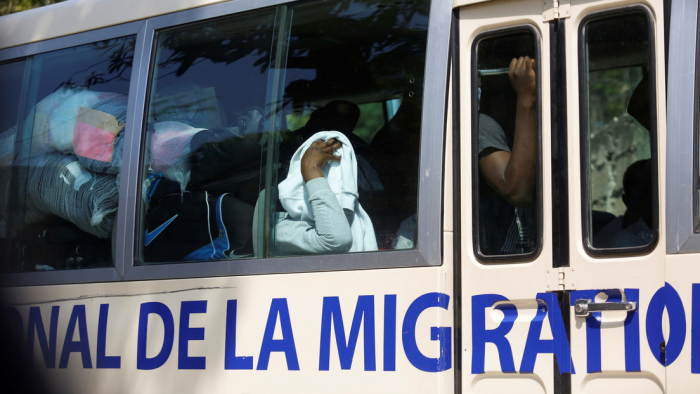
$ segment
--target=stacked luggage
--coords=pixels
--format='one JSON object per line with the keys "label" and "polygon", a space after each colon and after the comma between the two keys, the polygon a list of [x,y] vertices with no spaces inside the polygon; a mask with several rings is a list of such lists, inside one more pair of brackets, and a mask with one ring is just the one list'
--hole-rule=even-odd
{"label": "stacked luggage", "polygon": [[[84,89],[63,88],[46,97],[33,107],[19,132],[24,134],[31,129],[28,154],[13,163],[15,140],[22,136],[15,127],[3,133],[0,166],[3,194],[0,200],[4,212],[9,212],[9,208],[22,210],[22,216],[2,218],[13,227],[5,236],[20,235],[18,255],[24,270],[42,270],[104,266],[112,260],[110,242],[118,204],[118,175],[121,165],[121,157],[126,117],[126,97],[115,93],[94,92]],[[21,177],[22,181],[15,184],[23,188],[10,195],[11,176]]]}
{"label": "stacked luggage", "polygon": [[[9,202],[19,196],[23,211],[20,220],[2,219],[13,226],[12,234],[21,234],[23,269],[45,270],[106,265],[111,259],[111,244],[119,197],[119,175],[121,170],[128,97],[116,93],[96,92],[85,89],[63,88],[46,97],[33,107],[18,135],[17,126],[0,135],[0,177],[2,213],[10,206],[16,209],[18,201]],[[145,262],[163,262],[236,258],[252,255],[252,220],[261,174],[259,133],[263,115],[259,108],[252,107],[241,114],[235,127],[224,128],[225,119],[212,90],[199,89],[199,94],[191,95],[178,91],[156,97],[153,110],[157,121],[148,132],[148,175],[143,186],[146,229],[142,243]],[[14,155],[15,139],[31,129],[28,156],[18,167]],[[23,190],[19,193],[9,194],[14,165],[22,180]],[[188,97],[202,98],[198,104],[187,103]]]}

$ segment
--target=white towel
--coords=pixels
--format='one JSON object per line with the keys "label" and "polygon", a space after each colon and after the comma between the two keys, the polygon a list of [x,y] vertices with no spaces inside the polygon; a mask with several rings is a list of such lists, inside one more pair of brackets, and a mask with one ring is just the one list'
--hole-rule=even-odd
{"label": "white towel", "polygon": [[326,141],[335,138],[343,144],[334,154],[341,157],[341,162],[332,161],[323,166],[322,170],[342,209],[353,212],[353,219],[351,225],[351,230],[353,238],[353,245],[349,252],[370,251],[377,250],[376,238],[371,220],[358,201],[357,162],[355,154],[350,142],[342,133],[335,131],[324,131],[315,134],[301,145],[292,157],[287,178],[278,185],[280,202],[291,218],[297,220],[301,220],[314,224],[314,219],[301,171],[301,160],[305,152],[313,142],[320,140]]}

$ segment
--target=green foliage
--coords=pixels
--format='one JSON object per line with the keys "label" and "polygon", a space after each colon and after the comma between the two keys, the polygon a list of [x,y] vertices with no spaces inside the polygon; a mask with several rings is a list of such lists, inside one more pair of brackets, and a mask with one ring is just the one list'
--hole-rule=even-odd
{"label": "green foliage", "polygon": [[592,128],[597,128],[612,121],[615,117],[626,113],[626,108],[634,89],[641,79],[642,75],[641,67],[632,67],[628,68],[619,68],[589,73],[590,99],[590,108],[591,124]]}
{"label": "green foliage", "polygon": [[290,130],[297,130],[304,126],[309,120],[311,115],[311,111],[302,112],[301,111],[295,112],[286,115],[287,128]]}
{"label": "green foliage", "polygon": [[360,104],[359,106],[361,113],[358,123],[353,132],[367,143],[369,144],[374,136],[385,123],[383,104],[382,102],[376,102],[372,103]]}
{"label": "green foliage", "polygon": [[65,0],[3,0],[0,4],[0,16],[23,11],[60,2]]}
{"label": "green foliage", "polygon": [[609,212],[618,215],[623,214],[626,208],[621,198],[623,190],[622,181],[625,170],[635,161],[651,157],[650,135],[648,131],[632,117],[626,111],[631,96],[642,77],[642,67],[627,67],[593,72],[588,74],[589,134],[590,161],[589,166],[590,187],[589,194],[591,209]]}

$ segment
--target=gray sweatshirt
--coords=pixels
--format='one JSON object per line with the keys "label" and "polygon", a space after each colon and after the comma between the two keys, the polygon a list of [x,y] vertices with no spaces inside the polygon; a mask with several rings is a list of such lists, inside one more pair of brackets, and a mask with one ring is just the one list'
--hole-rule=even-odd
{"label": "gray sweatshirt", "polygon": [[350,225],[353,217],[353,212],[344,212],[337,200],[325,177],[313,179],[305,184],[314,218],[314,223],[292,219],[288,217],[278,223],[276,227],[275,242],[275,253],[280,256],[287,255],[296,255],[346,253],[352,247],[353,241]]}

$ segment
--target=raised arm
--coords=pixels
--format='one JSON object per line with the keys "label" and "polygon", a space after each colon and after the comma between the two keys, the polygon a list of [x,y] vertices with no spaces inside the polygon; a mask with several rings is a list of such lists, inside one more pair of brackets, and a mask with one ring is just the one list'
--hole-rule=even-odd
{"label": "raised arm", "polygon": [[327,162],[334,161],[340,161],[342,157],[332,154],[343,145],[343,144],[335,139],[331,139],[327,141],[320,140],[312,143],[303,155],[301,163],[301,172],[305,183],[306,183],[315,178],[324,177],[322,168]]}
{"label": "raised arm", "polygon": [[327,182],[322,171],[323,165],[329,161],[339,161],[340,157],[332,154],[343,145],[334,139],[327,141],[316,141],[307,150],[302,158],[301,170],[314,218],[313,225],[304,221],[284,220],[277,225],[276,241],[276,252],[281,254],[347,253],[352,246],[353,240],[349,222],[352,218],[352,213],[344,212]]}
{"label": "raised arm", "polygon": [[537,93],[535,67],[535,60],[528,57],[520,57],[511,61],[508,74],[517,96],[514,137],[513,146],[511,152],[499,150],[488,150],[483,152],[479,159],[480,172],[489,186],[512,205],[519,207],[529,206],[533,202],[536,179],[537,161],[536,130],[537,126],[537,110],[536,103]]}

